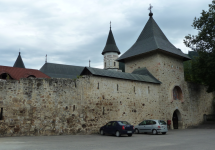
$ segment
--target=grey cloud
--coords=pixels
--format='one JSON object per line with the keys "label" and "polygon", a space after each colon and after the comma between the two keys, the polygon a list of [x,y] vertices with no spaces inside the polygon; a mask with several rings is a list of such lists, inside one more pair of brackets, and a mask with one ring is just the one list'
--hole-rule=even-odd
{"label": "grey cloud", "polygon": [[[21,27],[29,27],[25,32],[33,32],[29,35],[21,32],[14,37],[13,33],[5,33],[0,36],[0,48],[1,56],[0,65],[13,66],[14,63],[18,55],[19,48],[21,48],[21,53],[26,67],[40,69],[45,61],[45,55],[48,54],[48,62],[82,66],[88,66],[90,58],[91,62],[91,66],[103,66],[103,57],[101,54],[106,42],[109,30],[109,21],[112,20],[112,30],[119,50],[123,53],[133,45],[148,20],[148,5],[141,6],[137,0],[135,5],[128,6],[119,4],[123,1],[113,1],[112,3],[100,1],[93,6],[93,2],[89,3],[91,9],[78,12],[68,12],[64,10],[65,8],[57,4],[61,2],[67,2],[70,6],[72,1],[57,1],[53,2],[48,0],[44,4],[42,1],[31,3],[28,1],[23,1],[23,3],[14,1],[10,3],[8,2],[0,2],[1,7],[0,12],[12,17],[8,19],[13,19],[20,24]],[[193,3],[192,7],[189,7],[190,3],[194,2],[179,1],[170,3],[166,0],[164,1],[165,5],[161,5],[160,1],[154,1],[153,17],[169,40],[175,45],[183,45],[183,37],[190,33],[195,35],[196,31],[191,26],[192,23],[195,16],[199,16],[202,9],[208,10],[207,4],[211,3],[211,0],[207,0],[203,2],[199,2]],[[73,6],[77,6],[77,10],[87,8],[79,2],[73,1]],[[20,15],[19,18],[21,20],[16,20],[11,12],[15,12]],[[19,30],[19,27],[11,25],[13,31]],[[1,19],[0,21],[0,28],[1,26]]]}

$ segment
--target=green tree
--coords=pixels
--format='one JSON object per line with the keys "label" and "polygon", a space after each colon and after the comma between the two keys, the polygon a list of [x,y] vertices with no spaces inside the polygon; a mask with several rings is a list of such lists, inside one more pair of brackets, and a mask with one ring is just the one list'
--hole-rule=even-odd
{"label": "green tree", "polygon": [[210,3],[209,6],[209,10],[207,11],[203,10],[200,17],[198,18],[195,17],[192,26],[194,29],[198,30],[198,34],[196,35],[191,35],[185,36],[184,42],[186,46],[197,52],[198,52],[199,56],[192,60],[191,65],[191,81],[195,81],[195,82],[203,84],[207,86],[207,92],[211,92],[215,91],[215,0],[213,0],[211,5]]}

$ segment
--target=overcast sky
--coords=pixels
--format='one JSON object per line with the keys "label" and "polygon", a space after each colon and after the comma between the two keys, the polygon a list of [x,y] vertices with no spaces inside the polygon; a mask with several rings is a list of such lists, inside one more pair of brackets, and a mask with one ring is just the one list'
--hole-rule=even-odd
{"label": "overcast sky", "polygon": [[149,4],[152,4],[153,8],[152,10],[154,19],[172,44],[181,49],[184,53],[188,53],[188,49],[183,43],[184,37],[189,34],[196,34],[197,32],[191,27],[194,17],[199,17],[203,9],[208,11],[208,4],[212,3],[212,0],[126,0],[0,0],[0,65],[7,66],[13,66],[18,55],[20,48],[22,58],[26,68],[40,69],[45,62],[45,55],[48,54],[48,62],[80,66],[88,66],[91,59],[91,67],[103,68],[103,56],[101,53],[106,43],[111,20],[112,24],[112,29],[118,49],[123,53],[129,49],[134,44],[149,18]]}

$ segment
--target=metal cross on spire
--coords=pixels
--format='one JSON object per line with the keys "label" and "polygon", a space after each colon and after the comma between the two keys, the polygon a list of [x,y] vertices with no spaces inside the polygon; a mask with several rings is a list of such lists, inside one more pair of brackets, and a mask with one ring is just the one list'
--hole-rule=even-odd
{"label": "metal cross on spire", "polygon": [[150,3],[150,7],[147,9],[150,10],[149,16],[152,16],[153,14],[151,10],[152,10],[153,7]]}
{"label": "metal cross on spire", "polygon": [[90,68],[90,63],[91,61],[89,59],[89,66]]}
{"label": "metal cross on spire", "polygon": [[45,57],[46,57],[45,63],[47,63],[47,53]]}
{"label": "metal cross on spire", "polygon": [[111,28],[111,20],[110,22],[110,30]]}
{"label": "metal cross on spire", "polygon": [[149,12],[152,13],[151,10],[153,7],[150,3],[150,7],[147,9],[151,11]]}

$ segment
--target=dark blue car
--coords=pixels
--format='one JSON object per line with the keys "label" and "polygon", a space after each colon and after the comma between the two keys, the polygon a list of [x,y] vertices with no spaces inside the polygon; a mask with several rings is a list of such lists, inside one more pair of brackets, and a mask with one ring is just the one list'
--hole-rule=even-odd
{"label": "dark blue car", "polygon": [[104,127],[103,125],[100,129],[100,133],[101,135],[108,134],[112,134],[117,136],[118,137],[122,135],[123,134],[127,134],[128,136],[132,136],[132,135],[134,132],[134,126],[125,121],[112,121],[108,122]]}

